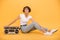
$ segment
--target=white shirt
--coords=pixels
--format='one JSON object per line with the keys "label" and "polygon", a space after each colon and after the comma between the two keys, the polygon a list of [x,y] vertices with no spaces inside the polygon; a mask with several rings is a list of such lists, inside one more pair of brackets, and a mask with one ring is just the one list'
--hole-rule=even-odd
{"label": "white shirt", "polygon": [[33,17],[29,15],[27,18],[25,15],[26,14],[20,14],[20,24],[23,25],[27,24],[27,22]]}

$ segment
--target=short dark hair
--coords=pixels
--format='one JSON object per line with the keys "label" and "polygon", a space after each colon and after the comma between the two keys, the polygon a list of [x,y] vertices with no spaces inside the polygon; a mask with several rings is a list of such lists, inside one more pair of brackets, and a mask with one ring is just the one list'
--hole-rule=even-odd
{"label": "short dark hair", "polygon": [[23,12],[25,12],[26,7],[29,11],[30,12],[31,12],[31,8],[29,6],[26,6],[23,8]]}

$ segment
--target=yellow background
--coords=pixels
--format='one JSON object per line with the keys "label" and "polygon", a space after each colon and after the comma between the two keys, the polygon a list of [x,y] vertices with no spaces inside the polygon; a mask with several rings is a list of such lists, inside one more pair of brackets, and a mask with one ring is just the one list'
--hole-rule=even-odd
{"label": "yellow background", "polygon": [[[60,0],[0,0],[0,36],[1,34],[0,39],[2,40],[41,40],[39,39],[44,40],[57,40],[58,39],[59,40],[60,35],[59,37],[60,34],[59,30],[60,30]],[[57,31],[55,35],[54,33],[54,35],[49,37],[49,38],[46,36],[39,34],[41,33],[37,31],[29,33],[30,34],[23,34],[21,33],[17,35],[5,35],[3,31],[5,30],[3,29],[4,27],[5,26],[9,24],[11,22],[21,13],[22,13],[22,10],[24,6],[30,6],[32,10],[30,14],[31,15],[33,16],[34,20],[42,26],[43,26],[49,29],[58,28],[59,29],[58,32]],[[20,25],[19,20],[17,21],[12,25],[16,26],[19,26]],[[17,36],[17,37],[16,38],[16,36]],[[15,36],[15,39],[14,38]],[[31,37],[32,37],[32,38],[31,39]]]}

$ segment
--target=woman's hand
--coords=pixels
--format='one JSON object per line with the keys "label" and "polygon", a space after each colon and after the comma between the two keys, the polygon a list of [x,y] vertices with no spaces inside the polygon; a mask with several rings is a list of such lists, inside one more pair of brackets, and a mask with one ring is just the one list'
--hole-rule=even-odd
{"label": "woman's hand", "polygon": [[30,21],[35,22],[33,18],[30,19],[32,20]]}

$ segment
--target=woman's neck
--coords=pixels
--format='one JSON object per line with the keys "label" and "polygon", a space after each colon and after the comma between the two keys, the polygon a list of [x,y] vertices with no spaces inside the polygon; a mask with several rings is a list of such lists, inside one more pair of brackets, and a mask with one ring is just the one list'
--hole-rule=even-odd
{"label": "woman's neck", "polygon": [[25,17],[28,17],[28,14],[25,14]]}

